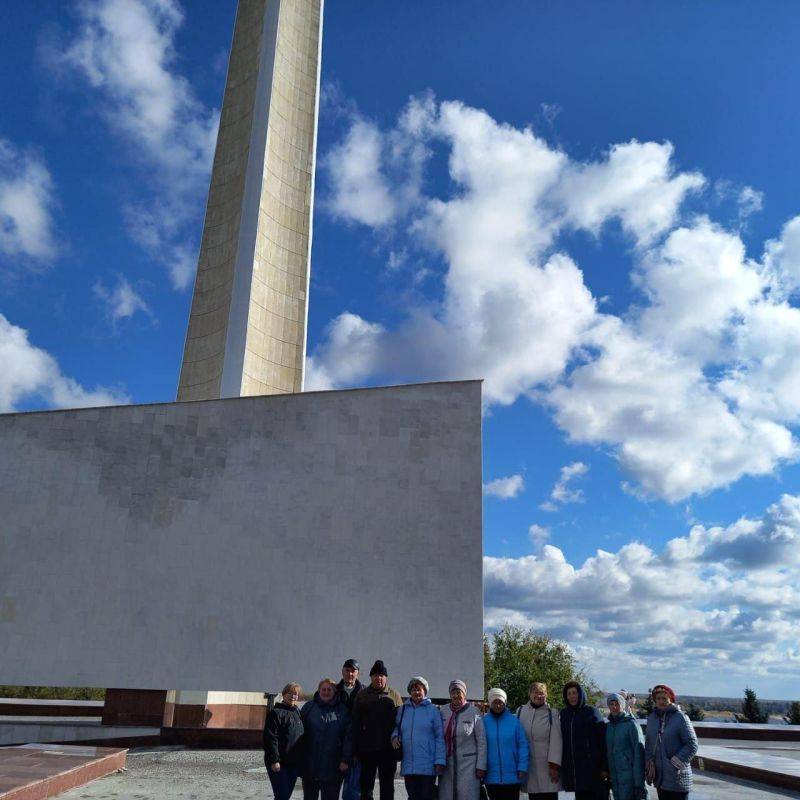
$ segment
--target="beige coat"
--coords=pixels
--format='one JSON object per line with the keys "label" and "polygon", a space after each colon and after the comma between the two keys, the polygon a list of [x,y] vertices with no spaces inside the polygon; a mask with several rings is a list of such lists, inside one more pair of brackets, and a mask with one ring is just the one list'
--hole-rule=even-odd
{"label": "beige coat", "polygon": [[562,742],[559,712],[546,704],[540,708],[534,709],[529,702],[519,709],[518,717],[528,739],[530,750],[530,757],[526,792],[531,793],[545,793],[558,792],[562,787],[560,781],[554,784],[550,779],[548,763],[561,764],[562,756]]}

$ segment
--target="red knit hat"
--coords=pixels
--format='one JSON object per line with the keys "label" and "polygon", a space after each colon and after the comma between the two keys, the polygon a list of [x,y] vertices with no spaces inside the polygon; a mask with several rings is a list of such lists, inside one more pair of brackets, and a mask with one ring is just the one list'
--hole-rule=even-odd
{"label": "red knit hat", "polygon": [[676,699],[676,694],[672,688],[664,684],[659,684],[652,688],[651,693],[651,697],[655,698],[655,694],[659,691],[663,691],[667,694],[670,699],[670,702],[674,703]]}

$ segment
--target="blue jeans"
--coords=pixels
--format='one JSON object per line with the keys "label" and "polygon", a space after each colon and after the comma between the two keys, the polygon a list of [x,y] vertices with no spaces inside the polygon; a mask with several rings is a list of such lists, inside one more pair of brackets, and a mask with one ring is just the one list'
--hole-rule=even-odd
{"label": "blue jeans", "polygon": [[361,768],[360,763],[351,766],[347,772],[345,778],[342,791],[342,800],[360,800],[360,780]]}
{"label": "blue jeans", "polygon": [[298,776],[298,768],[294,766],[289,766],[282,764],[279,772],[274,772],[267,767],[267,772],[275,800],[289,800],[294,789]]}

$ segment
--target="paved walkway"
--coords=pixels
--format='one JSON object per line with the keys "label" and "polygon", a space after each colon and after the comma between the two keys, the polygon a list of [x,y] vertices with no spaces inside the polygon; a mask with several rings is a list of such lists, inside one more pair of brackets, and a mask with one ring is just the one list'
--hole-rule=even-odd
{"label": "paved walkway", "polygon": [[[60,795],[58,800],[271,800],[272,794],[264,770],[262,753],[256,751],[160,750],[131,752],[128,757],[128,772],[107,777],[82,788]],[[800,798],[800,794],[771,790],[744,782],[712,776],[707,773],[697,773],[695,790],[690,800],[775,800],[779,798]],[[396,781],[396,800],[407,800],[402,782]],[[302,795],[298,787],[292,800],[301,800]],[[573,796],[564,792],[560,797],[565,800]],[[528,800],[524,794],[520,800]]]}

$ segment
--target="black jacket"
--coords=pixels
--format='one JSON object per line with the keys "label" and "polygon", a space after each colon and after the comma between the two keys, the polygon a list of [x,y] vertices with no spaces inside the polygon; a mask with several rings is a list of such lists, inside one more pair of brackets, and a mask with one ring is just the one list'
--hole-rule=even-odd
{"label": "black jacket", "polygon": [[605,720],[599,711],[587,704],[584,691],[580,687],[578,705],[573,707],[569,705],[564,692],[565,708],[559,713],[563,747],[561,767],[562,782],[565,791],[594,791],[603,787],[603,780],[600,775],[600,771],[607,771],[607,761],[605,741]]}
{"label": "black jacket", "polygon": [[304,726],[298,709],[279,701],[267,715],[263,735],[265,765],[269,768],[270,764],[277,763],[289,766],[300,766],[303,758],[304,734]]}
{"label": "black jacket", "polygon": [[344,688],[344,681],[342,678],[337,685],[338,695],[342,703],[344,703],[349,712],[352,714],[353,708],[357,694],[364,688],[363,684],[357,679],[356,679],[354,687],[351,693],[348,695]]}
{"label": "black jacket", "polygon": [[391,737],[396,721],[396,710],[403,702],[395,690],[388,687],[382,692],[369,685],[358,693],[353,710],[352,732],[354,753],[358,756],[381,753],[388,754],[394,752],[391,746]]}

